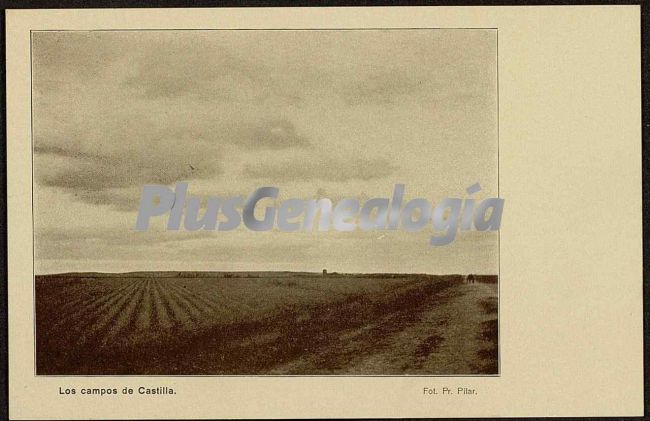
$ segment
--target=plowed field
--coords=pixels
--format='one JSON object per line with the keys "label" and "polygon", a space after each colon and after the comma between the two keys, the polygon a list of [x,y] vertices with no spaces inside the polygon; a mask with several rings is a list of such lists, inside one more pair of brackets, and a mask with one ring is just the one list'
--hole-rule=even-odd
{"label": "plowed field", "polygon": [[149,272],[126,274],[73,274],[36,276],[36,332],[37,374],[158,374],[162,375],[235,374],[495,374],[497,370],[496,277],[480,277],[476,284],[465,284],[460,276],[400,275],[326,275],[303,273],[240,273]]}

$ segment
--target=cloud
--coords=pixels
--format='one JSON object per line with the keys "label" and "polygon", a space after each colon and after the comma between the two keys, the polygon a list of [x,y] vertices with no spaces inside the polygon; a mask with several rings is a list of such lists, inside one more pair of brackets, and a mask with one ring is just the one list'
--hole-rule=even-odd
{"label": "cloud", "polygon": [[[169,134],[158,137],[155,133],[134,132],[131,137],[125,132],[113,131],[95,134],[91,131],[84,139],[88,141],[74,141],[57,143],[56,138],[35,136],[35,175],[38,182],[45,186],[58,187],[68,190],[83,193],[79,198],[92,197],[88,192],[101,192],[109,189],[131,187],[146,184],[170,184],[180,180],[209,177],[222,172],[218,148],[204,141],[186,136]],[[102,147],[102,137],[108,142],[114,139],[121,148]],[[97,141],[91,141],[92,137],[97,137]]]}
{"label": "cloud", "polygon": [[[164,100],[181,98],[208,103],[221,102],[237,106],[269,104],[294,105],[301,103],[306,97],[305,89],[315,86],[315,75],[323,72],[311,69],[299,60],[293,63],[290,56],[275,53],[276,44],[269,50],[260,45],[260,33],[255,34],[205,31],[189,33],[157,33],[152,36],[141,37],[137,40],[130,74],[122,82],[122,86],[141,98],[149,100]],[[300,55],[303,51],[293,51],[293,55]]]}
{"label": "cloud", "polygon": [[399,71],[373,71],[364,78],[345,82],[344,87],[340,91],[344,100],[351,105],[368,104],[392,104],[410,97],[417,96],[418,93],[423,94],[429,93],[427,80],[416,75],[400,73]]}
{"label": "cloud", "polygon": [[290,242],[284,233],[267,233],[262,236],[252,232],[239,232],[236,236],[229,233],[210,231],[154,231],[136,232],[125,227],[116,230],[104,229],[94,226],[74,229],[68,228],[58,228],[42,229],[36,232],[36,254],[39,259],[73,259],[77,260],[92,259],[104,260],[108,246],[111,256],[121,260],[142,259],[159,260],[179,260],[188,261],[187,256],[191,256],[191,261],[212,261],[218,268],[218,262],[230,261],[263,262],[281,261],[289,256],[293,258],[307,255],[314,244],[309,237],[292,238]]}
{"label": "cloud", "polygon": [[51,144],[41,144],[34,146],[33,150],[34,154],[47,155],[47,154],[56,156],[70,158],[86,160],[94,160],[99,161],[104,158],[100,155],[89,153],[79,150],[76,151],[69,148]]}
{"label": "cloud", "polygon": [[227,130],[226,141],[238,147],[253,150],[263,149],[278,150],[290,148],[305,148],[310,146],[310,142],[305,136],[298,133],[293,123],[285,118],[279,118],[253,122],[244,122]]}
{"label": "cloud", "polygon": [[85,31],[69,32],[65,31],[55,32],[37,32],[32,33],[33,61],[33,70],[35,78],[45,82],[53,82],[46,85],[56,88],[58,84],[68,81],[72,78],[94,79],[99,77],[108,70],[106,64],[114,61],[121,55],[128,44],[123,37],[108,37],[99,32]]}
{"label": "cloud", "polygon": [[[134,74],[126,78],[123,83],[125,87],[132,89],[135,93],[148,99],[168,98],[183,95],[192,95],[203,100],[226,99],[231,100],[237,98],[240,90],[264,85],[266,72],[263,66],[253,61],[243,59],[228,51],[227,47],[215,45],[214,41],[204,43],[202,50],[195,47],[193,40],[176,36],[175,39],[162,37],[143,41],[149,44],[144,53],[136,58]],[[161,55],[161,50],[166,52]]]}
{"label": "cloud", "polygon": [[[304,149],[311,147],[307,137],[299,133],[293,123],[286,118],[266,119],[258,122],[222,123],[217,122],[203,126],[185,127],[172,121],[156,127],[144,117],[140,121],[118,116],[105,116],[103,123],[93,124],[83,122],[60,125],[50,132],[45,129],[50,125],[39,126],[35,133],[35,176],[37,183],[45,186],[58,187],[74,194],[74,199],[97,205],[109,205],[118,210],[134,210],[137,206],[133,192],[145,184],[157,184],[168,185],[180,181],[214,178],[224,173],[223,160],[234,158],[226,154],[238,154],[237,149],[257,153],[264,150],[284,150],[292,148]],[[225,151],[225,144],[233,145],[236,149]]]}
{"label": "cloud", "polygon": [[210,231],[158,231],[152,230],[140,232],[134,230],[134,227],[121,227],[118,229],[111,229],[103,227],[91,226],[93,227],[77,227],[73,228],[67,227],[52,227],[40,229],[35,232],[37,239],[42,242],[45,241],[55,242],[60,244],[69,243],[73,244],[86,242],[89,243],[98,243],[115,246],[124,245],[138,245],[159,244],[171,242],[182,242],[217,236],[217,233]]}
{"label": "cloud", "polygon": [[138,210],[140,201],[141,192],[141,188],[137,187],[131,187],[129,188],[117,188],[97,190],[86,190],[74,192],[70,192],[76,200],[82,201],[88,204],[106,206],[118,211],[128,212]]}
{"label": "cloud", "polygon": [[34,132],[35,180],[38,185],[60,188],[78,201],[128,212],[138,207],[135,192],[145,184],[172,184],[179,181],[208,180],[224,174],[224,163],[236,162],[241,154],[312,147],[309,139],[281,109],[264,105],[264,98],[281,98],[295,94],[282,91],[283,83],[272,83],[265,66],[246,54],[234,53],[212,33],[200,35],[201,48],[196,47],[197,34],[184,32],[170,34],[77,32],[69,33],[34,33]]}
{"label": "cloud", "polygon": [[282,162],[263,162],[246,165],[243,172],[245,176],[253,179],[283,182],[288,181],[310,181],[317,180],[342,182],[350,180],[359,180],[366,181],[391,175],[397,169],[384,158],[347,158],[319,157],[311,156],[304,159],[286,160]]}
{"label": "cloud", "polygon": [[[142,184],[173,184],[178,181],[228,183],[230,189],[238,189],[243,180],[322,180],[335,182],[375,180],[393,173],[397,169],[383,158],[359,158],[340,138],[355,142],[381,142],[395,137],[396,117],[409,116],[400,124],[409,124],[410,147],[433,132],[444,139],[461,138],[460,130],[467,126],[470,136],[480,130],[465,120],[450,136],[452,124],[438,124],[467,111],[465,106],[456,114],[454,104],[477,103],[472,98],[478,92],[491,94],[492,72],[485,72],[493,57],[492,47],[478,50],[474,47],[492,44],[486,31],[235,31],[207,31],[34,32],[33,36],[35,183],[61,189],[84,203],[126,211],[135,209]],[[384,157],[396,154],[390,147]]]}
{"label": "cloud", "polygon": [[[463,48],[476,43],[473,38],[455,40],[458,50],[453,56],[446,52],[444,36],[432,35],[432,31],[392,32],[388,31],[356,32],[251,32],[228,32],[200,32],[155,33],[134,38],[125,53],[130,61],[130,70],[120,85],[137,97],[149,100],[185,99],[206,102],[223,102],[235,105],[254,104],[271,104],[297,106],[313,98],[336,97],[348,105],[373,104],[377,105],[396,104],[403,100],[431,101],[448,96],[459,88],[478,92],[472,81],[483,79]],[[81,58],[74,58],[87,71],[95,67]],[[100,44],[104,58],[116,48]],[[87,39],[79,43],[80,49],[92,49],[92,43]],[[125,41],[115,36],[116,44]],[[443,75],[441,68],[449,69]]]}

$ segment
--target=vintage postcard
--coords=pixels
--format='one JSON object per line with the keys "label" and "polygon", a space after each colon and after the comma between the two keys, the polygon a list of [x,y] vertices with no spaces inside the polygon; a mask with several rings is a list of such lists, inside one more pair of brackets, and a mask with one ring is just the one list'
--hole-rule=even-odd
{"label": "vintage postcard", "polygon": [[[440,219],[441,229],[433,228],[431,193],[475,197],[464,190],[474,185],[477,211],[484,202],[478,198],[497,196],[497,148],[496,29],[259,30],[33,31],[34,206],[36,322],[36,374],[198,374],[376,374],[498,374],[498,238],[496,230],[477,231],[474,211],[461,221],[462,198],[449,203],[450,221]],[[495,221],[502,210],[485,202]],[[254,222],[245,219],[248,208],[254,211]],[[430,236],[447,244],[432,247]],[[274,186],[265,194],[259,186]],[[151,183],[172,188],[153,189]]]}
{"label": "vintage postcard", "polygon": [[18,10],[7,13],[10,417],[17,419],[424,417],[554,415],[639,415],[643,413],[641,206],[640,19],[638,6],[611,7],[262,9]]}

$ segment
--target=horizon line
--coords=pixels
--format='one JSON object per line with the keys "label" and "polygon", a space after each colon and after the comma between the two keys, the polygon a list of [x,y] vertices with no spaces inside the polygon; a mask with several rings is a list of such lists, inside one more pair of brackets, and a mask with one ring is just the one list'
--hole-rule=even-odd
{"label": "horizon line", "polygon": [[[34,276],[73,275],[86,275],[91,274],[114,275],[144,274],[149,273],[206,273],[225,274],[232,273],[237,274],[270,273],[298,273],[323,275],[322,271],[294,270],[253,270],[251,271],[241,270],[152,270],[136,270],[138,271],[115,272],[93,271],[74,271],[70,272],[34,273]],[[489,276],[499,276],[499,274],[493,273],[477,273],[473,272],[463,273],[438,273],[416,272],[340,272],[327,270],[328,275],[336,274],[339,275],[420,275],[443,276],[461,276],[466,275]]]}

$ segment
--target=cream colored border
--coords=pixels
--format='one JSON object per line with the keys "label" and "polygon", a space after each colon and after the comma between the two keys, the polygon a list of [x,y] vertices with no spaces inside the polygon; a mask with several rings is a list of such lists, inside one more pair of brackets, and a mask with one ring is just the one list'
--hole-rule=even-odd
{"label": "cream colored border", "polygon": [[[277,9],[159,9],[7,11],[7,134],[9,269],[9,352],[10,414],[11,419],[168,418],[537,416],[642,415],[643,409],[640,48],[640,11],[638,6],[484,7]],[[59,29],[244,28],[473,27],[499,28],[500,144],[500,196],[506,199],[501,236],[500,322],[501,330],[501,377],[472,378],[352,377],[242,377],[228,378],[52,377],[34,376],[30,111],[30,30]],[[59,396],[58,387],[136,387],[140,385],[175,387],[178,395],[154,397],[125,396],[96,398]],[[479,394],[430,397],[422,393],[423,387],[474,387]]]}

